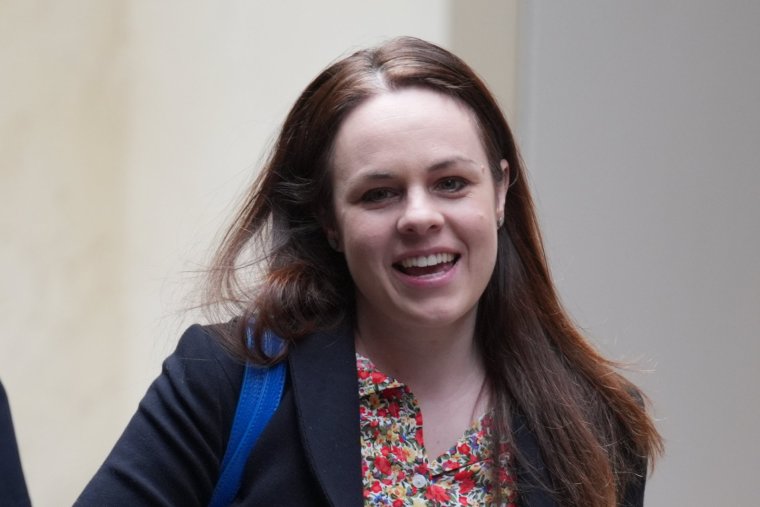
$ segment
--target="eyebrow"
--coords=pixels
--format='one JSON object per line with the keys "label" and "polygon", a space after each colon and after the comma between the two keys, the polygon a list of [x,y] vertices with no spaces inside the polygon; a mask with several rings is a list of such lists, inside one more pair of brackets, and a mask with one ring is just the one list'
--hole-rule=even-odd
{"label": "eyebrow", "polygon": [[455,156],[435,163],[428,168],[428,171],[431,172],[442,169],[445,169],[462,162],[476,167],[480,166],[475,161],[467,157],[459,156]]}
{"label": "eyebrow", "polygon": [[[475,167],[480,167],[475,161],[467,157],[455,156],[434,163],[427,168],[427,172],[434,172],[445,169],[462,162]],[[371,171],[360,176],[360,180],[382,180],[391,179],[395,176],[392,172],[379,170],[377,171]]]}

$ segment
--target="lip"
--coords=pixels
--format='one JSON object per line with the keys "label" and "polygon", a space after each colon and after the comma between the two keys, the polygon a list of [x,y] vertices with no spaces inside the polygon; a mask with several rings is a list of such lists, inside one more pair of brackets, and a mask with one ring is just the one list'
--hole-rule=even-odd
{"label": "lip", "polygon": [[461,254],[453,249],[445,248],[427,248],[429,249],[410,251],[405,253],[397,258],[393,265],[399,264],[404,260],[416,257],[428,256],[438,254],[450,254],[456,257],[454,264],[448,269],[430,275],[422,276],[415,276],[409,275],[398,269],[392,266],[392,271],[396,278],[405,285],[414,288],[435,288],[445,286],[451,281],[458,271]]}

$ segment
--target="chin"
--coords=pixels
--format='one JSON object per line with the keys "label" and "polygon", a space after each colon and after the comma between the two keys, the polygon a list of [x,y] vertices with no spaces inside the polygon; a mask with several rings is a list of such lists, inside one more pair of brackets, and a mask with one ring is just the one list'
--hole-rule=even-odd
{"label": "chin", "polygon": [[422,309],[412,312],[404,312],[402,318],[411,326],[433,329],[454,326],[462,323],[472,317],[474,323],[475,309],[464,311],[460,309],[454,309],[434,308],[432,309]]}

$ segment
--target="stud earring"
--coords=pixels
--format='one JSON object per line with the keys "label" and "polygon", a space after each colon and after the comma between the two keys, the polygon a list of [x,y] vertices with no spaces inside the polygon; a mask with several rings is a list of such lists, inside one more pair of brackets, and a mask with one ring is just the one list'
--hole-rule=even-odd
{"label": "stud earring", "polygon": [[497,229],[501,228],[504,222],[504,218],[503,216],[499,216],[497,219]]}
{"label": "stud earring", "polygon": [[333,250],[338,251],[338,245],[337,241],[335,237],[331,235],[330,234],[327,238],[327,240],[329,245]]}

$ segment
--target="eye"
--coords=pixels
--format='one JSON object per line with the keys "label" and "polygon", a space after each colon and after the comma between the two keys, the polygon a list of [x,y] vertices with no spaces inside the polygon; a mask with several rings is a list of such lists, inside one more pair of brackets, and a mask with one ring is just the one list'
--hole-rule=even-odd
{"label": "eye", "polygon": [[377,203],[385,201],[391,199],[396,196],[396,192],[392,189],[388,188],[373,188],[364,193],[360,198],[362,202],[371,203]]}
{"label": "eye", "polygon": [[440,180],[436,183],[436,188],[444,192],[451,193],[455,193],[463,189],[467,186],[467,182],[463,178],[457,177],[447,177]]}

